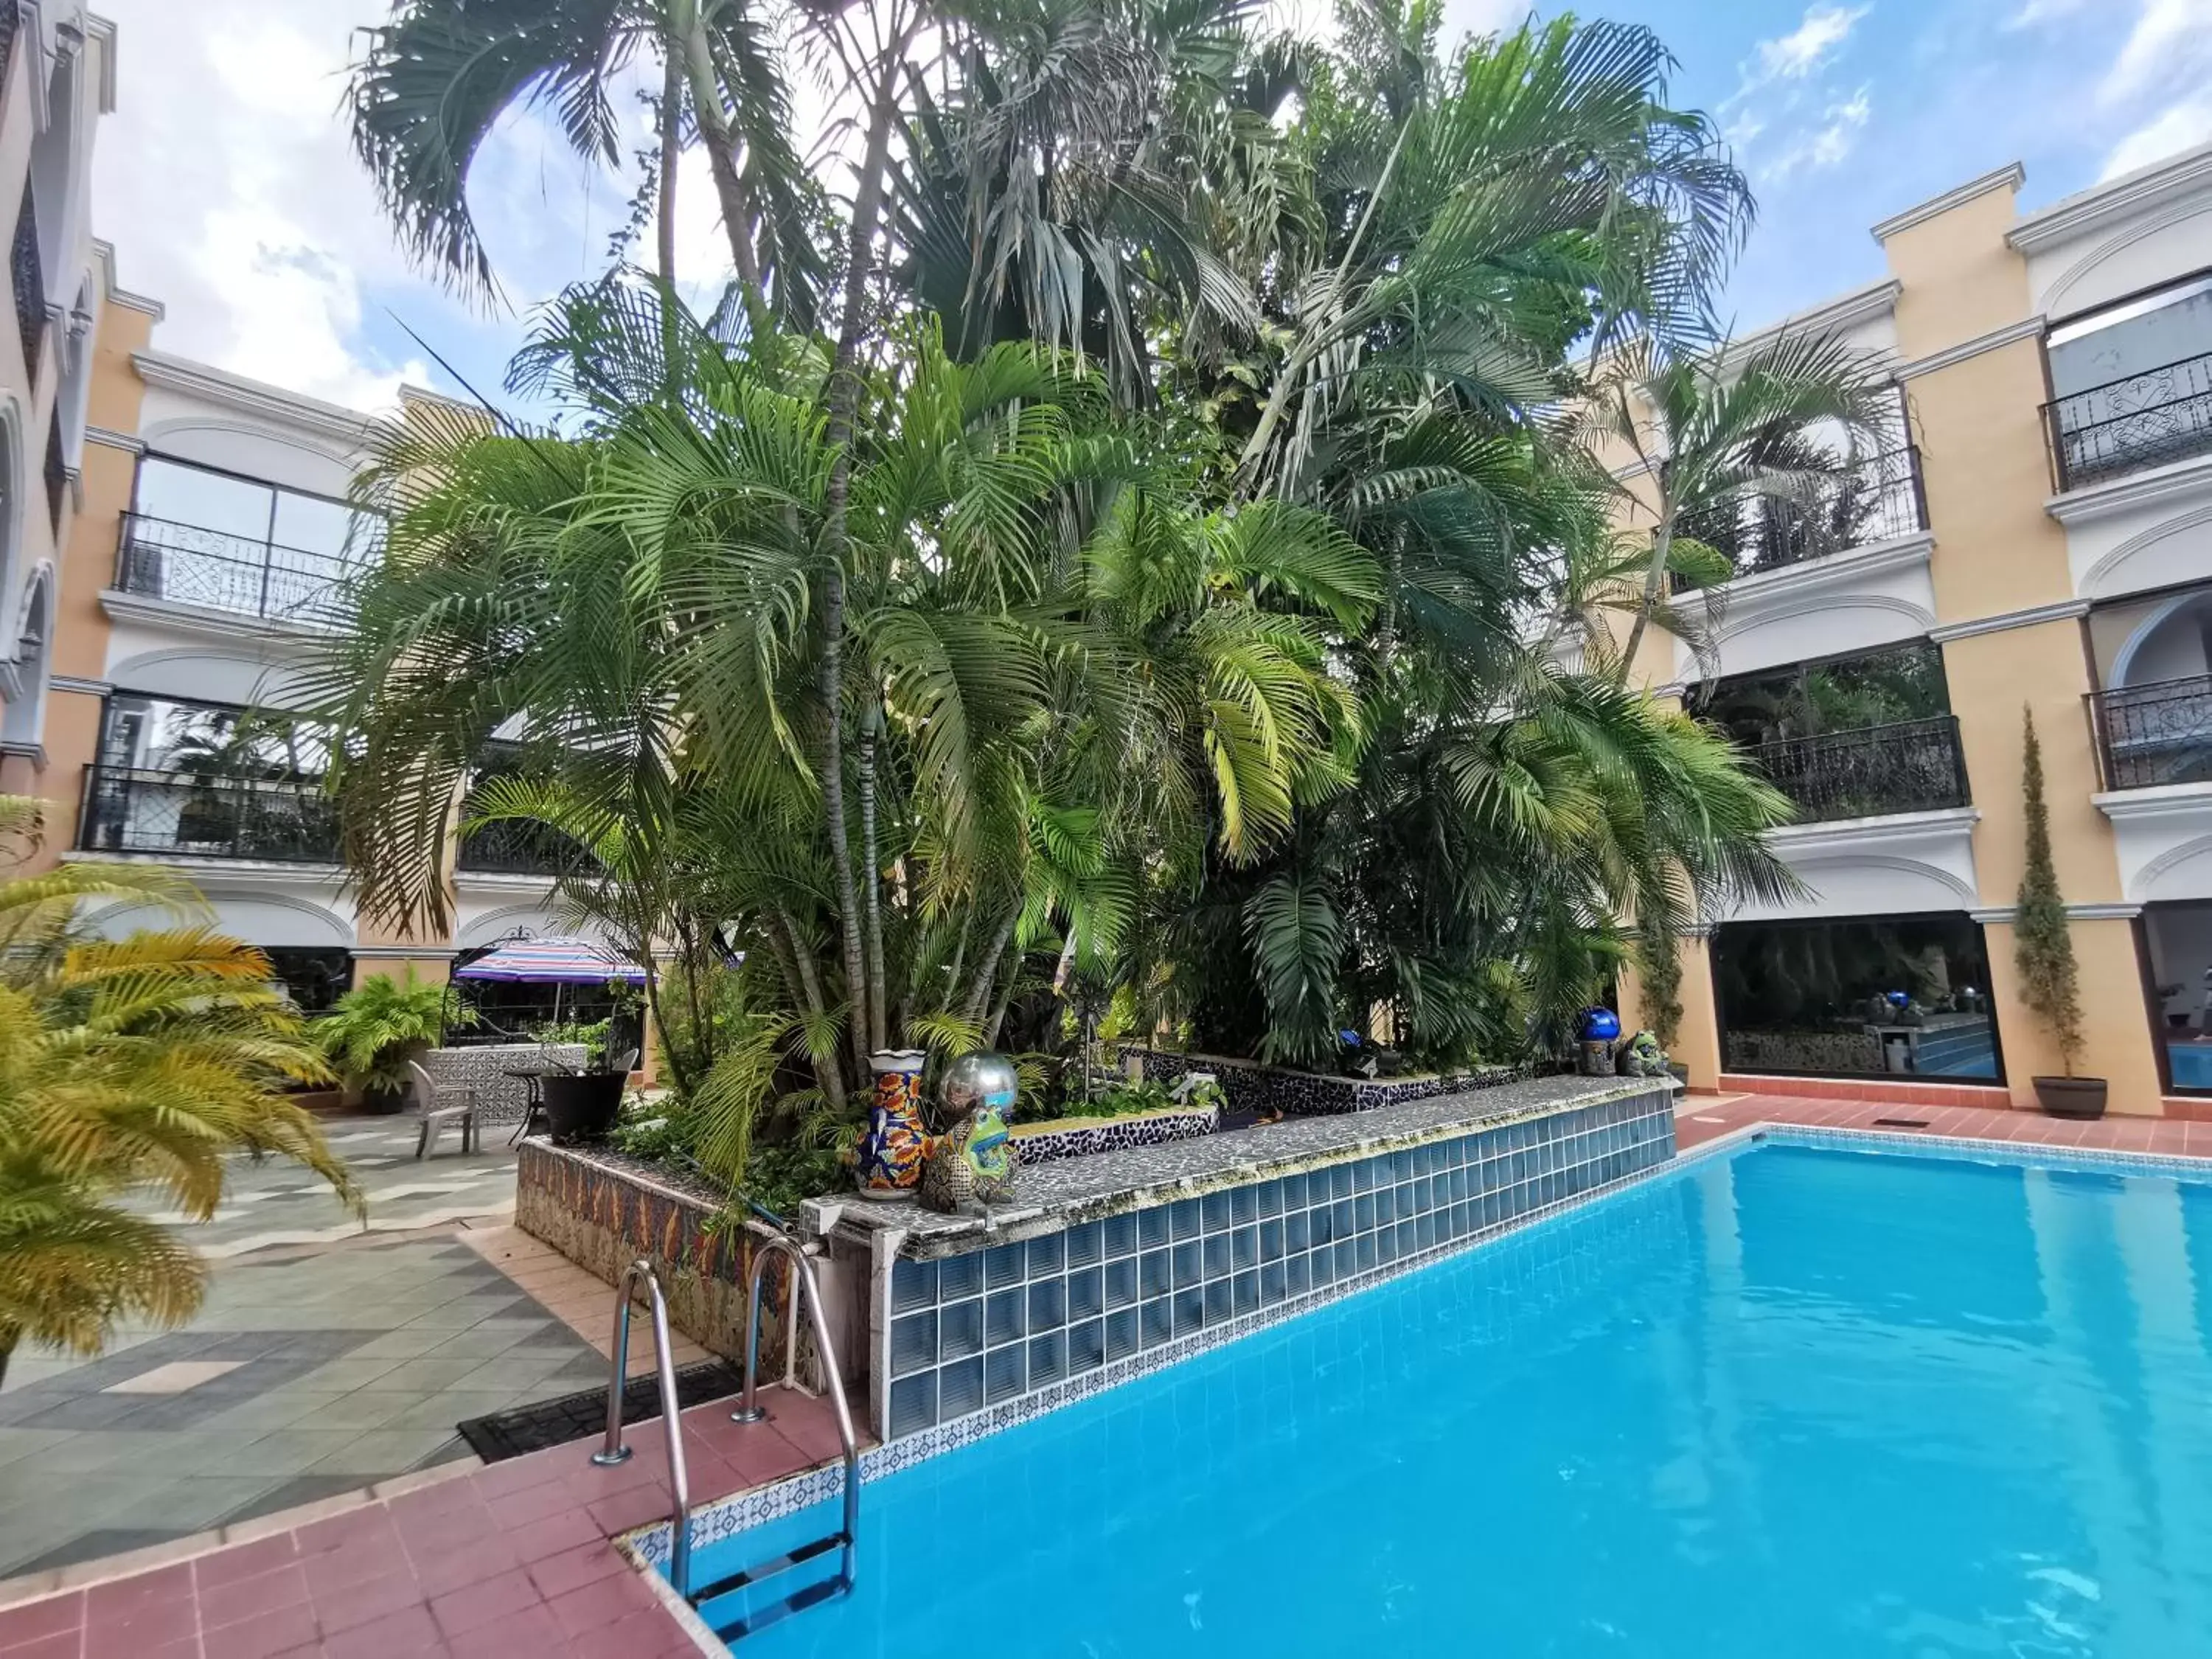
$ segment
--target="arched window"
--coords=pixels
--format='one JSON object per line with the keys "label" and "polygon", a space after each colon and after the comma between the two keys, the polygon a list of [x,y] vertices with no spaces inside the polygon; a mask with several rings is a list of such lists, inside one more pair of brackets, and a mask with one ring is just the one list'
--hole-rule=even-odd
{"label": "arched window", "polygon": [[55,612],[53,568],[42,562],[29,583],[22,605],[9,683],[13,691],[0,711],[0,744],[15,750],[29,748],[42,742],[43,720],[51,671],[51,652]]}

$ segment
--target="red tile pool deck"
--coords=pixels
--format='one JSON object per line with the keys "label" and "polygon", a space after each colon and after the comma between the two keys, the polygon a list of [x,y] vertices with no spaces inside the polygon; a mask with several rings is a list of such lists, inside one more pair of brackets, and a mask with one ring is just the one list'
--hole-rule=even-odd
{"label": "red tile pool deck", "polygon": [[[634,1570],[610,1540],[669,1512],[661,1425],[631,1429],[632,1459],[612,1469],[592,1467],[587,1444],[572,1444],[504,1462],[392,1483],[369,1494],[263,1518],[167,1552],[180,1558],[150,1565],[131,1557],[88,1564],[1,1589],[0,1659],[266,1659],[275,1656],[337,1659],[649,1659],[702,1651],[654,1582]],[[1760,1122],[1844,1127],[2212,1158],[2212,1121],[2118,1117],[2078,1124],[2008,1109],[1846,1098],[1836,1096],[1750,1094],[1684,1097],[1678,1111],[1678,1143],[1686,1149]],[[834,1459],[838,1442],[829,1402],[774,1391],[769,1424],[741,1427],[727,1421],[730,1401],[691,1409],[683,1418],[695,1503],[730,1496]]]}

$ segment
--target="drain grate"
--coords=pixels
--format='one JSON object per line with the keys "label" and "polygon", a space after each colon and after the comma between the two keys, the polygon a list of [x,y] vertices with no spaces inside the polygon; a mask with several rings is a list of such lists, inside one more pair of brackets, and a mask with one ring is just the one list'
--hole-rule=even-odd
{"label": "drain grate", "polygon": [[[605,1421],[605,1389],[599,1388],[462,1421],[457,1431],[485,1462],[494,1462],[602,1435]],[[743,1389],[742,1372],[719,1359],[682,1368],[676,1373],[679,1408],[684,1409],[738,1394]],[[657,1419],[661,1415],[655,1377],[649,1372],[629,1380],[624,1389],[622,1418],[625,1425]]]}
{"label": "drain grate", "polygon": [[1881,1117],[1873,1121],[1875,1126],[1905,1128],[1926,1128],[1931,1126],[1929,1121],[1909,1118]]}

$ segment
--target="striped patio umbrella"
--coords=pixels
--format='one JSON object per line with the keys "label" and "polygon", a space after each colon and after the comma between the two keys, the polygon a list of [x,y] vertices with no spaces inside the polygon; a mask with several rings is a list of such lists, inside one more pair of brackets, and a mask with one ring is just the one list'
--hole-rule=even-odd
{"label": "striped patio umbrella", "polygon": [[514,982],[564,985],[599,985],[614,980],[642,985],[647,976],[644,969],[599,941],[575,938],[515,939],[501,942],[483,955],[454,970],[456,978]]}

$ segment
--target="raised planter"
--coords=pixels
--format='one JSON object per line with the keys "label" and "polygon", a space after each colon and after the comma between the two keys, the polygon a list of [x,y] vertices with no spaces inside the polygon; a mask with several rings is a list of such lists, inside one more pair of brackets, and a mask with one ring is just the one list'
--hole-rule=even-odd
{"label": "raised planter", "polygon": [[[716,1226],[723,1206],[714,1193],[605,1148],[556,1146],[535,1135],[523,1143],[517,1170],[516,1225],[610,1285],[609,1318],[612,1317],[611,1286],[641,1255],[651,1261],[659,1277],[674,1327],[710,1351],[741,1363],[744,1353],[747,1279],[757,1240],[769,1231],[757,1221]],[[761,1368],[764,1381],[781,1376],[787,1320],[787,1269],[772,1263],[763,1287]],[[802,1330],[799,1358],[801,1379],[816,1387],[812,1339]]]}
{"label": "raised planter", "polygon": [[1213,1133],[1219,1119],[1218,1107],[1173,1107],[1158,1111],[1110,1117],[1072,1117],[1013,1126],[1009,1133],[1017,1164],[1025,1168],[1079,1157],[1194,1139]]}
{"label": "raised planter", "polygon": [[1217,1077],[1231,1110],[1292,1116],[1328,1116],[1368,1110],[1516,1080],[1522,1073],[1510,1066],[1455,1073],[1432,1073],[1371,1079],[1304,1072],[1237,1059],[1127,1045],[1120,1051],[1125,1065],[1133,1058],[1140,1062],[1145,1079],[1170,1083],[1187,1071],[1204,1071]]}

